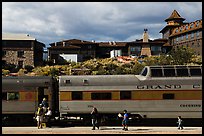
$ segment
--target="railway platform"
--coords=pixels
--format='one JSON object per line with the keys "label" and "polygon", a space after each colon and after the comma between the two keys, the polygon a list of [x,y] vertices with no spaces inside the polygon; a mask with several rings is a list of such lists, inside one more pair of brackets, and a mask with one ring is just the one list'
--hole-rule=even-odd
{"label": "railway platform", "polygon": [[126,131],[122,130],[122,127],[118,126],[101,126],[98,131],[98,129],[94,130],[90,130],[93,128],[89,126],[87,127],[78,127],[80,126],[74,127],[57,127],[56,126],[49,128],[45,128],[39,129],[36,127],[2,127],[2,134],[202,134],[202,127],[184,127],[184,129],[182,130],[178,130],[176,126],[174,127],[162,127],[140,126],[130,126],[128,131]]}

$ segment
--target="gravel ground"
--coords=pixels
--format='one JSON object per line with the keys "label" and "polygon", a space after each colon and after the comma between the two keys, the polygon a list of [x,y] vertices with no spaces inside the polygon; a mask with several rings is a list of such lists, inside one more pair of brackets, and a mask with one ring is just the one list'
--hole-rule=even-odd
{"label": "gravel ground", "polygon": [[121,127],[115,127],[103,126],[98,130],[99,129],[94,130],[90,130],[93,128],[89,127],[55,127],[49,128],[37,129],[37,127],[2,127],[2,134],[202,134],[202,127],[187,127],[182,130],[179,130],[175,127],[129,127],[129,130],[127,131],[120,130],[123,128]]}

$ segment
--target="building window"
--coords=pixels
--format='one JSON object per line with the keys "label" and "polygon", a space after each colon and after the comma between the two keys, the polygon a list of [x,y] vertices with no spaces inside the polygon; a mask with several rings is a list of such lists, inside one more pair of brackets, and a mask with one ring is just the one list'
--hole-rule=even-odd
{"label": "building window", "polygon": [[24,56],[24,51],[18,51],[17,54],[18,52],[17,56],[21,58],[22,57]]}
{"label": "building window", "polygon": [[188,40],[188,34],[186,34],[186,40]]}
{"label": "building window", "polygon": [[133,52],[137,51],[141,51],[141,46],[137,46],[135,47],[130,47],[130,51]]}
{"label": "building window", "polygon": [[131,99],[131,91],[120,91],[120,99],[123,100]]}
{"label": "building window", "polygon": [[191,39],[195,38],[194,37],[194,33],[192,31],[191,35]]}
{"label": "building window", "polygon": [[193,28],[194,26],[193,22],[190,26],[190,28]]}
{"label": "building window", "polygon": [[165,93],[167,94],[163,94],[163,99],[174,99],[174,94],[169,94]]}
{"label": "building window", "polygon": [[5,57],[6,55],[6,51],[3,50],[2,53],[2,57]]}
{"label": "building window", "polygon": [[185,39],[184,38],[183,34],[181,37],[181,40]]}
{"label": "building window", "polygon": [[151,46],[151,51],[161,51],[161,46]]}
{"label": "building window", "polygon": [[199,31],[197,31],[196,34],[197,37],[199,37]]}
{"label": "building window", "polygon": [[72,92],[72,100],[82,100],[83,96],[82,98],[83,94],[82,91],[74,91],[76,92]]}
{"label": "building window", "polygon": [[188,25],[186,25],[186,31],[188,29]]}
{"label": "building window", "polygon": [[18,61],[18,64],[19,68],[23,68],[23,61]]}
{"label": "building window", "polygon": [[199,22],[196,22],[196,27],[200,26],[199,25]]}
{"label": "building window", "polygon": [[180,27],[180,32],[182,32],[182,27]]}
{"label": "building window", "polygon": [[132,52],[136,51],[136,47],[130,47],[130,51]]}
{"label": "building window", "polygon": [[94,100],[111,100],[112,98],[111,92],[109,93],[100,92],[96,93],[91,93],[91,99]]}
{"label": "building window", "polygon": [[178,42],[179,38],[180,37],[176,37],[176,42]]}

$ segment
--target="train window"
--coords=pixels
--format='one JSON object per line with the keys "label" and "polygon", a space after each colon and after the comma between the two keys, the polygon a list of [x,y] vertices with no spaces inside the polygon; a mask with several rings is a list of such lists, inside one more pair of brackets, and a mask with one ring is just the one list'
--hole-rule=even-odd
{"label": "train window", "polygon": [[151,76],[154,77],[162,77],[163,73],[162,75],[162,69],[151,69]]}
{"label": "train window", "polygon": [[164,68],[164,76],[169,77],[175,77],[175,69],[171,68]]}
{"label": "train window", "polygon": [[7,92],[2,92],[2,100],[7,100]]}
{"label": "train window", "polygon": [[142,76],[146,76],[147,74],[147,68],[144,68],[144,69],[141,73]]}
{"label": "train window", "polygon": [[177,76],[181,76],[181,77],[185,76],[189,76],[188,71],[188,69],[186,68],[180,68],[176,69],[177,72]]}
{"label": "train window", "polygon": [[174,99],[174,94],[163,94],[163,99]]}
{"label": "train window", "polygon": [[201,76],[201,69],[190,69],[190,72],[191,76]]}
{"label": "train window", "polygon": [[131,91],[120,91],[120,99],[122,100],[127,99],[131,99]]}
{"label": "train window", "polygon": [[112,96],[110,91],[110,93],[104,93],[100,92],[98,93],[91,93],[91,99],[94,100],[111,100]]}
{"label": "train window", "polygon": [[8,100],[19,100],[19,92],[10,92],[8,93],[7,94]]}
{"label": "train window", "polygon": [[76,92],[72,92],[72,100],[82,100],[83,97],[81,96],[83,95],[82,91],[74,91]]}

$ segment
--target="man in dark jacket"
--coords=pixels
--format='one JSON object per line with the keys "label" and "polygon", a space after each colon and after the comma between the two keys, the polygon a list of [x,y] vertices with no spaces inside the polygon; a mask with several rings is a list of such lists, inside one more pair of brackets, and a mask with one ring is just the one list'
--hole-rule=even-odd
{"label": "man in dark jacket", "polygon": [[99,130],[98,118],[99,114],[98,116],[98,112],[97,108],[94,107],[91,113],[92,119],[92,124],[93,126],[92,130],[96,130],[95,129],[96,126]]}

